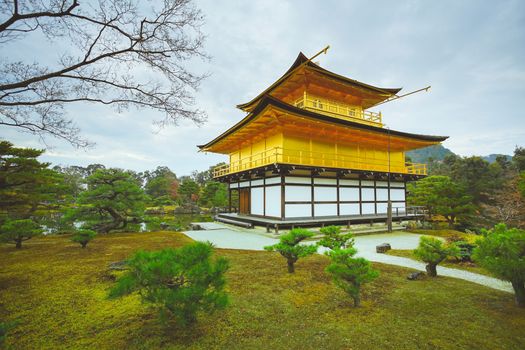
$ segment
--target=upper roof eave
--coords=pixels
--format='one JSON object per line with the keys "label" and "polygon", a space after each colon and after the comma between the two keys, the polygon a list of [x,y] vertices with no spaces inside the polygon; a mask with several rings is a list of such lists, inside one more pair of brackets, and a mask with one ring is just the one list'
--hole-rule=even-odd
{"label": "upper roof eave", "polygon": [[321,67],[311,61],[301,52],[300,52],[293,64],[290,67],[281,77],[266,89],[250,101],[242,104],[238,104],[236,107],[243,110],[251,106],[265,95],[269,94],[274,89],[283,81],[290,76],[293,71],[301,65],[307,62],[306,65],[318,72],[329,76],[344,83],[355,85],[375,92],[384,93],[392,96],[398,93],[403,88],[382,88],[363,83],[359,81],[339,75]]}
{"label": "upper roof eave", "polygon": [[309,118],[323,121],[349,127],[353,127],[364,130],[395,136],[408,138],[426,142],[441,142],[446,140],[449,136],[441,136],[414,134],[395,130],[392,130],[343,119],[313,112],[293,106],[270,96],[271,95],[265,95],[253,110],[246,117],[214,139],[206,144],[198,145],[200,150],[206,150],[229,135],[248,123],[252,120],[269,105],[276,107],[295,114]]}

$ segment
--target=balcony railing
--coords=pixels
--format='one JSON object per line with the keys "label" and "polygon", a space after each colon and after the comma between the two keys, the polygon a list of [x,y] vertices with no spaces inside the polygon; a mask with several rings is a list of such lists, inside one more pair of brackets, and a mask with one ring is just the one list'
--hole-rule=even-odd
{"label": "balcony railing", "polygon": [[358,108],[338,103],[333,101],[329,101],[317,98],[314,96],[309,96],[305,93],[303,97],[295,101],[294,104],[296,107],[321,113],[335,116],[344,119],[358,122],[379,127],[383,127],[381,112],[362,111]]}
{"label": "balcony railing", "polygon": [[394,162],[388,163],[388,160],[376,158],[362,157],[340,154],[327,153],[301,150],[285,149],[279,147],[275,147],[253,155],[235,161],[230,164],[222,165],[215,168],[213,172],[213,177],[218,177],[262,166],[276,163],[315,166],[372,171],[400,173],[406,174],[423,175],[427,174],[426,164],[414,163],[404,163]]}

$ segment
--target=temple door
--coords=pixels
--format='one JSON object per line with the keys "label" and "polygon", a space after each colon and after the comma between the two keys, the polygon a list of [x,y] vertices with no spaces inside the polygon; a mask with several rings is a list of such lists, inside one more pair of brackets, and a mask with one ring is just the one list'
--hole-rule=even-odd
{"label": "temple door", "polygon": [[244,188],[239,190],[239,213],[242,214],[246,214],[246,215],[250,214],[250,189],[248,188]]}

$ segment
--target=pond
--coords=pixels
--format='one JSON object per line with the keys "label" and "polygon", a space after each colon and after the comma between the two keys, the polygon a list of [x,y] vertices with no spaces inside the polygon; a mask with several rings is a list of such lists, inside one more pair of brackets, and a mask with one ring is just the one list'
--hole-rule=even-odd
{"label": "pond", "polygon": [[[128,224],[124,231],[129,232],[144,232],[164,230],[176,231],[180,231],[188,229],[191,222],[206,222],[213,221],[213,216],[210,214],[169,214],[167,215],[146,215],[143,222],[134,224]],[[62,220],[62,214],[58,213],[50,213],[43,218],[41,222],[44,229],[44,234],[51,234],[70,233],[75,227],[77,228],[81,226],[82,222],[66,223]]]}

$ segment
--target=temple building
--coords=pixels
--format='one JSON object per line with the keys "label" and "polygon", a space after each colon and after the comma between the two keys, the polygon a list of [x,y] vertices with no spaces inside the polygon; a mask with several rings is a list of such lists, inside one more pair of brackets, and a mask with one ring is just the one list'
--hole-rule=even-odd
{"label": "temple building", "polygon": [[[404,152],[440,143],[448,137],[413,134],[389,129],[384,126],[382,113],[368,110],[389,99],[395,98],[400,89],[375,87],[331,72],[316,64],[301,53],[285,74],[251,101],[236,106],[247,113],[246,117],[208,143],[198,146],[203,151],[224,154],[229,157],[229,164],[214,169],[214,178],[229,185],[231,213],[223,217],[256,223],[320,222],[356,220],[363,218],[385,218],[389,200],[395,215],[402,216],[406,211],[406,183],[427,175],[426,164],[407,163]],[[231,204],[232,193],[239,201],[232,211]]]}

